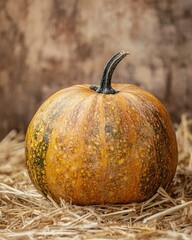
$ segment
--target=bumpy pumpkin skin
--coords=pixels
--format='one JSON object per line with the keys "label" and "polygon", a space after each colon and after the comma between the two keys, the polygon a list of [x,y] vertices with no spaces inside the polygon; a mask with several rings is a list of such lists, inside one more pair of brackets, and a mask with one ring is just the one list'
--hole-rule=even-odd
{"label": "bumpy pumpkin skin", "polygon": [[75,204],[84,205],[95,204],[140,202],[152,197],[160,186],[166,188],[170,183],[175,174],[177,163],[177,145],[175,135],[169,115],[159,100],[149,93],[136,86],[128,84],[112,84],[113,88],[120,92],[113,94],[100,94],[90,89],[90,85],[77,85],[61,90],[49,98],[39,109],[32,120],[29,126],[26,137],[26,157],[29,174],[35,186],[45,195],[49,195],[58,202],[60,198],[71,201]]}

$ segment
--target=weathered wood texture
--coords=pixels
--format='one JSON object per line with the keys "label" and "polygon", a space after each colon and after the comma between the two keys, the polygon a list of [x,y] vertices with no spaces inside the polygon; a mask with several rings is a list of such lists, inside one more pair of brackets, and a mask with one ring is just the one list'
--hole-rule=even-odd
{"label": "weathered wood texture", "polygon": [[163,101],[172,115],[178,119],[182,112],[191,111],[192,103],[192,0],[164,0],[160,1],[146,0],[105,0],[90,1],[86,0],[16,0],[0,0],[0,94],[1,98],[0,105],[0,137],[4,136],[12,127],[21,130],[26,129],[28,123],[40,104],[51,94],[59,89],[75,84],[86,83],[99,83],[103,66],[111,55],[122,49],[128,49],[132,54],[123,61],[116,71],[113,78],[113,82],[127,82],[139,85],[153,93]]}

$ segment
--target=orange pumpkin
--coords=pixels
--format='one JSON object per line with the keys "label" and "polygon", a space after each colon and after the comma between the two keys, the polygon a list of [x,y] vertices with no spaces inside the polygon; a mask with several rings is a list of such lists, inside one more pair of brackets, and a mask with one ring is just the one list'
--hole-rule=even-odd
{"label": "orange pumpkin", "polygon": [[123,51],[114,55],[109,61],[105,67],[100,87],[87,85],[77,85],[61,90],[50,97],[39,109],[30,123],[26,136],[26,158],[29,174],[34,184],[45,196],[49,195],[58,202],[60,198],[81,205],[96,204],[140,202],[152,197],[160,186],[166,188],[170,183],[175,173],[177,164],[177,147],[175,135],[169,115],[159,100],[146,91],[136,86],[128,84],[110,84],[113,72],[118,63],[128,54]]}

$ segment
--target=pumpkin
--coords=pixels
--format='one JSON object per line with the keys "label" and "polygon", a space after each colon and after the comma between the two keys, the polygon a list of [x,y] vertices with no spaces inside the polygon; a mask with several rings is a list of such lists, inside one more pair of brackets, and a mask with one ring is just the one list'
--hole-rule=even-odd
{"label": "pumpkin", "polygon": [[117,64],[129,53],[122,51],[114,55],[105,66],[100,86],[91,86],[87,84],[71,86],[57,92],[42,104],[29,125],[26,136],[26,161],[29,174],[36,188],[46,196],[51,196],[57,203],[62,199],[81,205],[119,203],[141,202],[148,199],[154,195],[159,187],[167,188],[174,176],[177,164],[177,143],[169,114],[159,100],[151,94],[135,85],[127,84],[111,84],[112,75]]}

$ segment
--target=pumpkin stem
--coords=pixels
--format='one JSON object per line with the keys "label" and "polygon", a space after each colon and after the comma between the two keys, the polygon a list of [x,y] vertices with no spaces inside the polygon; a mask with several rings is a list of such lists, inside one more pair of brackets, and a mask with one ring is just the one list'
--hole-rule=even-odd
{"label": "pumpkin stem", "polygon": [[110,60],[109,60],[104,68],[104,69],[100,86],[96,86],[94,85],[90,86],[90,88],[98,93],[107,94],[114,94],[119,92],[112,88],[111,83],[112,75],[115,69],[118,64],[125,56],[129,54],[129,52],[121,51],[112,56]]}

